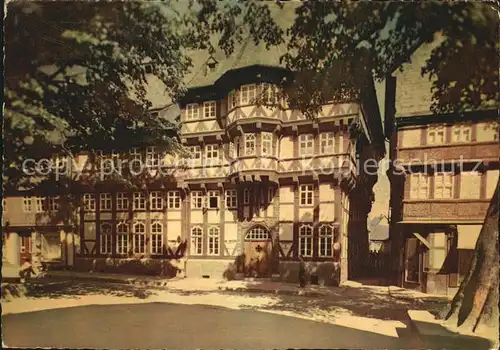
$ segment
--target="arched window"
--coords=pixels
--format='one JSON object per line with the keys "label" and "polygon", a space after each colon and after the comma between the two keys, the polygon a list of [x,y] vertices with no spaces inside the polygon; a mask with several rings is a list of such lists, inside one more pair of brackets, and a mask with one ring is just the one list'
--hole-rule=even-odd
{"label": "arched window", "polygon": [[128,235],[129,229],[128,224],[124,222],[120,222],[117,226],[117,254],[126,254],[128,251]]}
{"label": "arched window", "polygon": [[158,221],[154,221],[151,225],[151,254],[162,254],[163,240],[163,227],[162,223]]}
{"label": "arched window", "polygon": [[299,254],[304,257],[311,257],[312,255],[313,230],[312,226],[308,224],[304,225],[299,226]]}
{"label": "arched window", "polygon": [[319,230],[319,256],[322,257],[332,257],[333,255],[333,251],[332,247],[334,239],[334,227],[331,225],[322,225]]}
{"label": "arched window", "polygon": [[220,241],[219,237],[220,233],[219,228],[215,226],[209,228],[208,235],[208,255],[219,255],[220,250],[219,245],[220,245]]}
{"label": "arched window", "polygon": [[142,222],[136,222],[133,227],[133,238],[134,236],[133,243],[134,253],[143,254],[145,253],[145,236],[146,231],[145,224]]}
{"label": "arched window", "polygon": [[194,255],[201,255],[203,252],[203,231],[201,227],[197,226],[196,226],[191,229],[191,254]]}
{"label": "arched window", "polygon": [[256,241],[269,240],[270,238],[269,232],[265,227],[261,226],[256,226],[249,230],[245,236],[245,240],[254,241]]}
{"label": "arched window", "polygon": [[110,223],[102,223],[100,227],[100,253],[103,254],[111,254],[112,252],[112,227]]}

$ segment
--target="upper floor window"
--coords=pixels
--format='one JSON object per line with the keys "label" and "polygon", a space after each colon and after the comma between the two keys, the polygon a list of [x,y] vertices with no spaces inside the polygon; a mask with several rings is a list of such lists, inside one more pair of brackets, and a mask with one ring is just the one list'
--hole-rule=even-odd
{"label": "upper floor window", "polygon": [[239,106],[239,95],[238,91],[231,91],[229,94],[228,98],[229,108],[231,109],[236,107]]}
{"label": "upper floor window", "polygon": [[130,151],[131,160],[133,160],[137,161],[142,162],[142,155],[139,149],[137,148],[132,148]]}
{"label": "upper floor window", "polygon": [[230,209],[238,208],[237,207],[237,194],[236,190],[232,189],[228,189],[230,190],[226,190],[226,207]]}
{"label": "upper floor window", "polygon": [[255,134],[246,134],[244,135],[245,155],[249,156],[250,155],[255,155],[256,139],[256,138]]}
{"label": "upper floor window", "polygon": [[28,213],[32,211],[32,197],[30,196],[25,196],[23,199],[23,211],[26,213]]}
{"label": "upper floor window", "polygon": [[47,198],[48,204],[48,210],[51,211],[58,211],[59,209],[59,203],[60,197],[58,196],[54,196],[56,197],[49,197]]}
{"label": "upper floor window", "polygon": [[146,202],[145,198],[144,193],[140,192],[134,192],[133,197],[133,209],[136,210],[145,210],[146,208]]}
{"label": "upper floor window", "polygon": [[204,118],[215,118],[216,116],[216,102],[214,101],[207,101],[209,102],[204,102],[203,107]]}
{"label": "upper floor window", "polygon": [[163,196],[161,192],[157,191],[154,191],[150,193],[150,200],[151,210],[162,210],[163,208]]}
{"label": "upper floor window", "polygon": [[214,144],[210,144],[205,146],[205,150],[206,158],[207,162],[212,163],[212,164],[218,162],[219,158],[219,146]]}
{"label": "upper floor window", "polygon": [[248,205],[250,202],[250,193],[249,189],[245,188],[243,192],[243,204]]}
{"label": "upper floor window", "polygon": [[245,85],[241,86],[240,91],[240,101],[242,105],[252,104],[255,100],[256,94],[256,86],[255,84],[251,84],[249,85]]}
{"label": "upper floor window", "polygon": [[196,104],[188,104],[186,107],[186,119],[189,120],[195,120],[199,118],[199,108],[198,104],[194,103]]}
{"label": "upper floor window", "polygon": [[299,138],[300,141],[299,146],[299,155],[301,156],[305,156],[312,155],[313,153],[313,144],[314,136],[311,134],[301,134]]}
{"label": "upper floor window", "polygon": [[43,212],[47,209],[45,205],[44,206],[46,198],[42,197],[35,197],[35,212],[39,213]]}
{"label": "upper floor window", "polygon": [[100,210],[107,211],[112,210],[112,198],[111,193],[101,193],[100,196]]}
{"label": "upper floor window", "polygon": [[412,174],[410,180],[410,198],[415,199],[426,199],[429,197],[428,174],[417,173],[419,174]]}
{"label": "upper floor window", "polygon": [[84,207],[85,211],[95,211],[96,204],[95,201],[95,196],[96,195],[87,193],[88,194],[84,194],[83,199],[84,203]]}
{"label": "upper floor window", "polygon": [[471,126],[469,125],[454,125],[452,129],[452,138],[453,142],[458,142],[456,143],[463,142],[470,142],[471,140]]}
{"label": "upper floor window", "polygon": [[172,191],[168,191],[167,195],[168,201],[168,208],[171,209],[180,209],[181,203],[180,192],[176,190]]}
{"label": "upper floor window", "polygon": [[219,208],[219,191],[208,191],[208,204],[209,208],[216,209],[214,208]]}
{"label": "upper floor window", "polygon": [[305,205],[313,205],[313,185],[301,185],[299,189],[300,201],[300,205],[304,206]]}
{"label": "upper floor window", "polygon": [[438,144],[443,144],[445,141],[445,130],[444,126],[429,126],[427,130],[427,143],[431,145]]}
{"label": "upper floor window", "polygon": [[202,191],[192,191],[191,194],[191,200],[192,208],[195,209],[199,209],[203,208],[204,204],[204,196]]}
{"label": "upper floor window", "polygon": [[190,146],[188,148],[190,155],[191,158],[194,163],[194,165],[200,165],[201,163],[201,147],[199,146]]}
{"label": "upper floor window", "polygon": [[332,132],[325,132],[320,134],[321,155],[322,154],[329,154],[334,153],[334,133]]}
{"label": "upper floor window", "polygon": [[442,199],[453,198],[453,175],[450,173],[438,173],[434,175],[434,198]]}
{"label": "upper floor window", "polygon": [[161,165],[163,165],[164,153],[157,150],[156,147],[148,147],[146,150],[146,165],[152,167],[157,167]]}
{"label": "upper floor window", "polygon": [[278,90],[277,86],[268,83],[264,83],[263,85],[262,83],[262,97],[264,101],[264,103],[271,105],[273,105],[277,104],[279,100],[278,95]]}
{"label": "upper floor window", "polygon": [[128,198],[128,194],[123,192],[118,192],[116,195],[117,210],[127,210],[128,208],[129,203]]}
{"label": "upper floor window", "polygon": [[262,138],[261,146],[262,150],[262,155],[272,155],[274,154],[273,145],[273,134],[268,132],[264,132],[261,134]]}

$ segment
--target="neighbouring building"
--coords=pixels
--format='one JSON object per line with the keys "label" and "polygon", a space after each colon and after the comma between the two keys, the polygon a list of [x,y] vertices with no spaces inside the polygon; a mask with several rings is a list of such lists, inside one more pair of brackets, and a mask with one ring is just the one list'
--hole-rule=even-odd
{"label": "neighbouring building", "polygon": [[[368,159],[375,159],[374,168],[384,154],[384,137],[373,81],[362,93],[359,99],[339,104],[324,104],[316,120],[309,120],[297,110],[291,110],[279,96],[276,83],[291,73],[279,67],[244,61],[239,66],[223,64],[212,58],[203,65],[204,73],[196,79],[179,105],[181,144],[191,157],[185,159],[165,153],[161,145],[135,145],[96,157],[91,153],[77,155],[73,168],[84,169],[80,182],[63,191],[72,195],[71,203],[60,202],[69,197],[63,193],[55,193],[48,188],[27,194],[19,193],[9,196],[4,211],[3,228],[7,235],[7,247],[19,251],[28,236],[38,247],[43,259],[60,261],[62,265],[82,270],[135,272],[157,274],[181,268],[187,276],[229,277],[237,273],[262,277],[279,275],[283,280],[297,281],[300,255],[305,260],[310,278],[328,284],[338,284],[355,274],[369,249],[366,222],[371,203],[376,175],[365,174],[358,163]],[[110,178],[96,182],[84,180],[100,170],[98,159],[117,161],[123,158],[145,161],[149,176],[136,179],[143,186],[141,190]],[[168,175],[156,176],[158,164],[172,169]],[[256,102],[262,95],[276,106],[271,108]],[[159,107],[153,111],[161,117],[170,107]],[[182,167],[171,167],[174,162],[182,162]],[[57,213],[65,207],[63,217]],[[180,266],[177,262],[182,256],[184,260]]]}
{"label": "neighbouring building", "polygon": [[393,256],[393,271],[396,282],[401,286],[426,292],[453,295],[467,271],[485,215],[499,178],[499,129],[497,109],[471,111],[461,114],[434,114],[430,112],[431,98],[431,82],[420,74],[420,68],[434,44],[424,44],[416,53],[411,64],[388,81],[387,90],[388,113],[385,117],[394,121],[390,144],[391,168],[387,171],[391,182],[390,223],[390,234]]}

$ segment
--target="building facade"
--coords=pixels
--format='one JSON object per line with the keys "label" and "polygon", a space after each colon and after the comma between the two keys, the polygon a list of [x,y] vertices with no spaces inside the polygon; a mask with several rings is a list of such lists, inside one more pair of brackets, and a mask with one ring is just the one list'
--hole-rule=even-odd
{"label": "building facade", "polygon": [[[16,217],[10,206],[17,205],[16,213],[26,209],[27,195],[7,198],[8,211],[4,213],[5,231],[30,236],[39,241],[52,235],[59,237],[60,255],[64,265],[83,270],[122,271],[170,275],[179,269],[189,277],[233,277],[237,274],[261,277],[280,276],[282,280],[297,281],[300,261],[304,259],[310,279],[327,284],[340,284],[356,271],[357,257],[368,250],[366,216],[370,209],[371,189],[377,178],[363,173],[358,160],[375,158],[374,168],[383,154],[383,132],[373,85],[364,92],[359,100],[338,104],[325,104],[315,120],[308,119],[299,111],[290,109],[279,96],[275,79],[286,73],[281,69],[254,65],[228,71],[209,85],[191,88],[180,103],[180,139],[185,154],[169,155],[158,145],[121,150],[100,156],[80,153],[71,167],[73,172],[78,171],[79,183],[66,191],[73,195],[63,223],[51,214],[53,197],[31,197],[32,202],[40,200],[48,207],[37,215]],[[136,176],[136,188],[113,179],[113,174],[96,182],[85,180],[125,159],[131,164],[145,163],[147,176]]]}
{"label": "building facade", "polygon": [[388,82],[387,86],[389,109],[388,117],[394,121],[390,144],[390,167],[387,173],[391,182],[390,219],[390,236],[392,248],[393,275],[396,283],[403,287],[417,289],[424,292],[454,295],[468,269],[485,216],[499,178],[499,142],[498,113],[496,109],[472,111],[461,114],[434,114],[430,111],[431,101],[431,82],[420,74],[420,66],[432,48],[432,44],[425,44],[417,52],[412,64]]}

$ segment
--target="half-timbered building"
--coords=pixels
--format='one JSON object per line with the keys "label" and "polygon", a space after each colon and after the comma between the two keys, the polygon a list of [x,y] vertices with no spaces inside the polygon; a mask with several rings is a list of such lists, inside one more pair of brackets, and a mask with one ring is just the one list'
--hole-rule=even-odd
{"label": "half-timbered building", "polygon": [[[356,100],[324,104],[315,120],[308,119],[301,112],[289,108],[278,92],[277,82],[289,73],[281,68],[257,64],[228,70],[191,88],[180,102],[180,135],[182,147],[187,154],[168,155],[161,145],[137,145],[98,156],[80,153],[71,167],[81,178],[79,186],[65,190],[73,195],[72,211],[65,222],[58,222],[51,214],[53,207],[41,208],[39,217],[22,215],[27,200],[54,203],[49,194],[40,197],[21,195],[7,199],[8,212],[4,212],[4,227],[8,231],[44,240],[51,234],[60,238],[58,245],[63,247],[58,256],[64,265],[83,270],[139,272],[157,274],[180,268],[187,276],[230,277],[238,274],[263,277],[279,276],[284,280],[297,280],[300,260],[304,260],[310,280],[337,285],[355,273],[368,250],[366,218],[370,208],[377,161],[383,156],[383,133],[373,82],[368,86]],[[115,163],[121,160],[145,162],[148,176],[137,178],[135,188],[109,178],[99,182],[85,181],[85,173],[99,173],[103,158]],[[374,158],[375,173],[369,176],[359,162]],[[213,60],[205,64],[209,76],[213,76]],[[162,117],[167,109],[159,108],[153,111]],[[156,170],[159,165],[168,172]]]}

